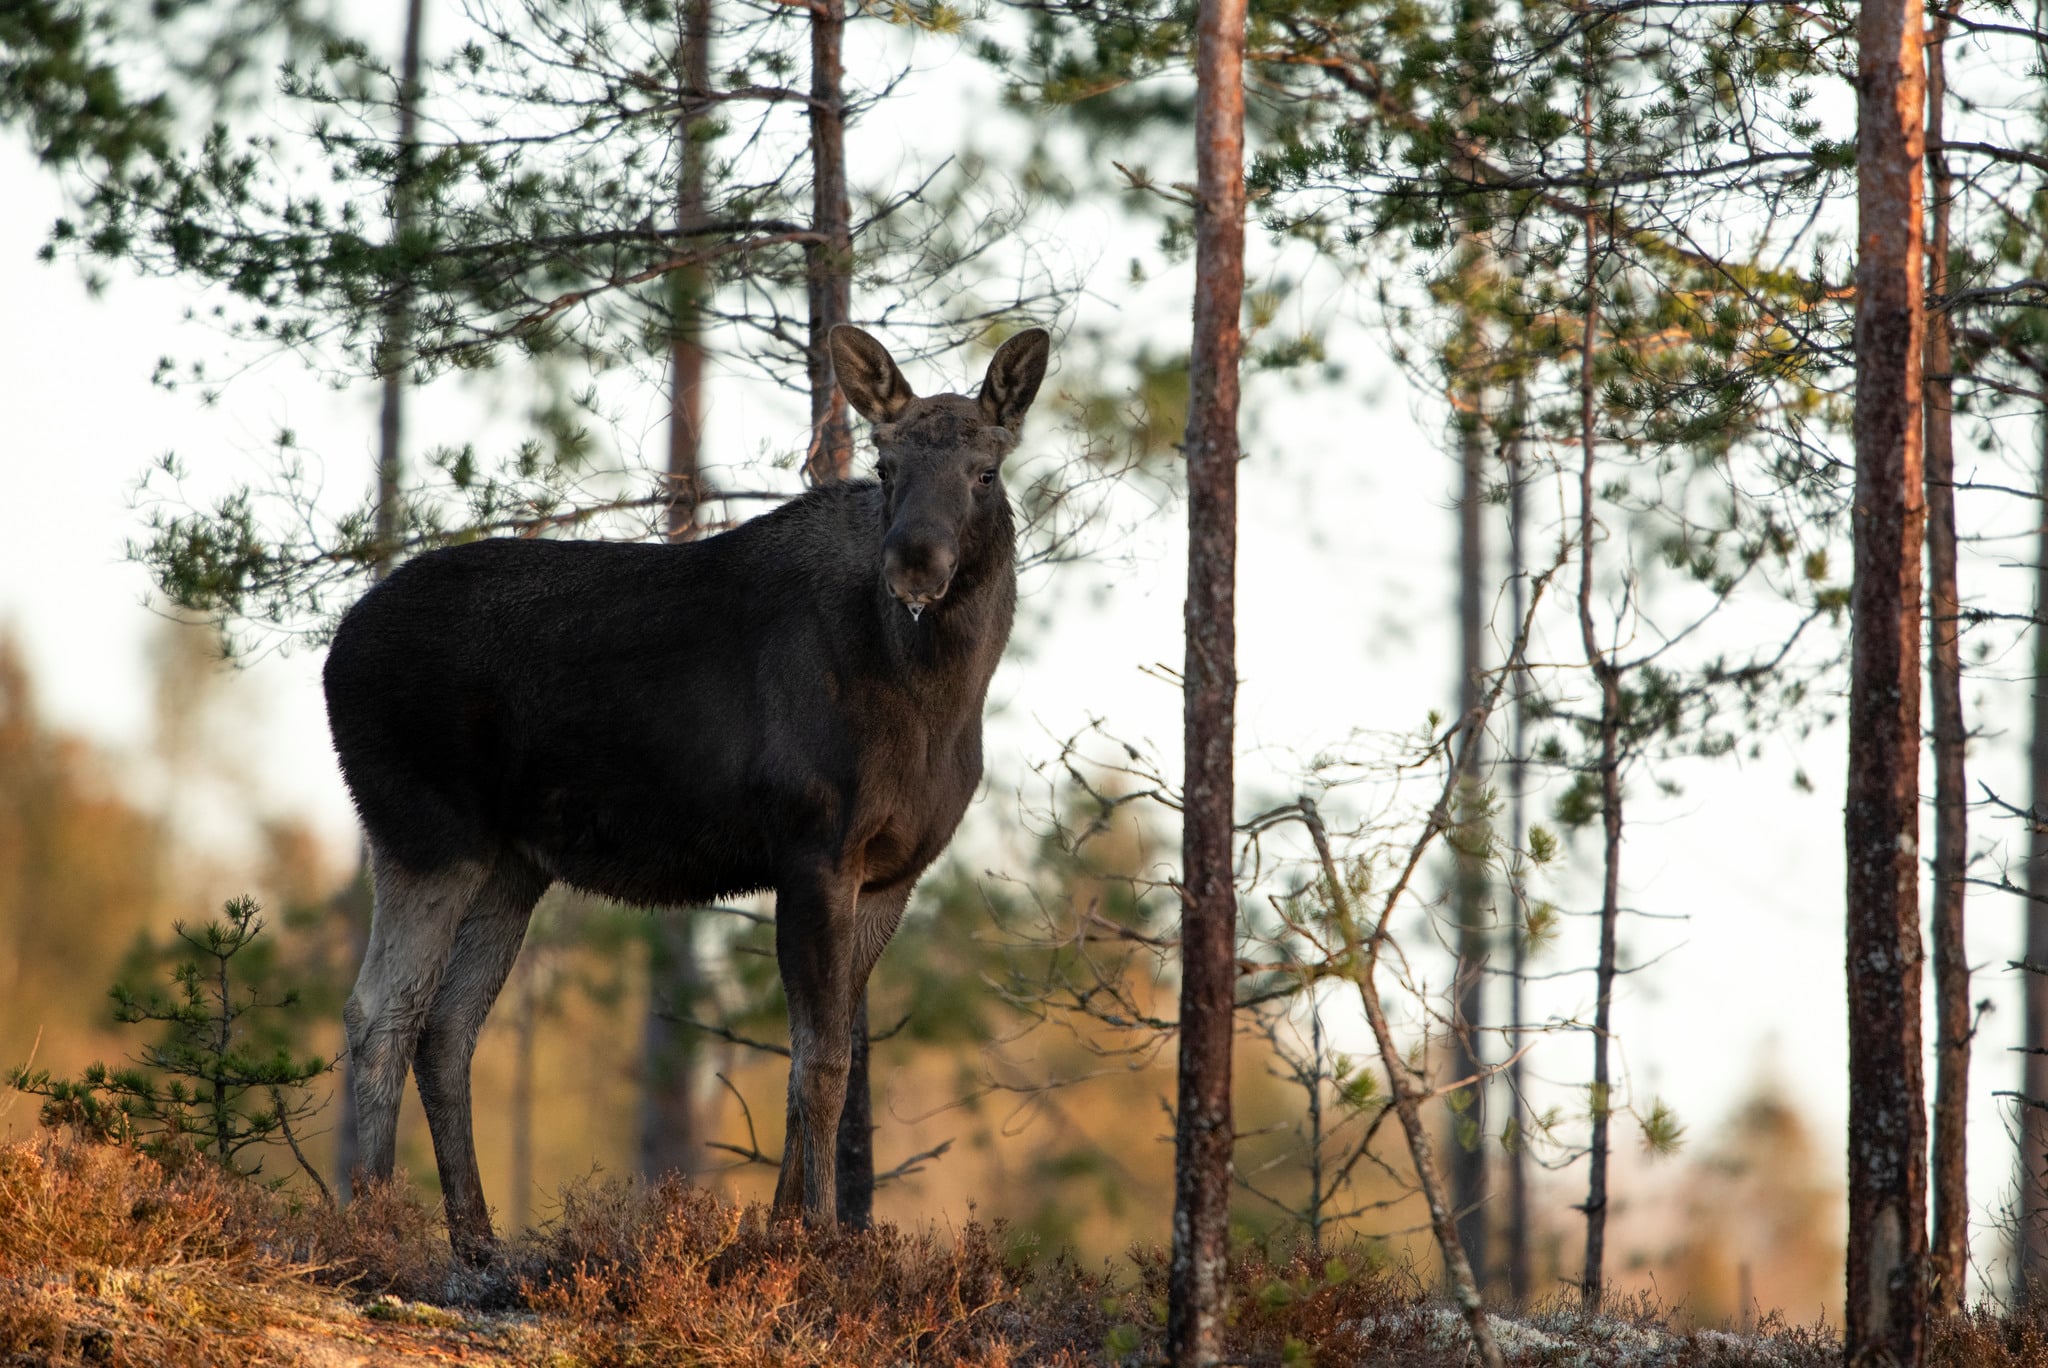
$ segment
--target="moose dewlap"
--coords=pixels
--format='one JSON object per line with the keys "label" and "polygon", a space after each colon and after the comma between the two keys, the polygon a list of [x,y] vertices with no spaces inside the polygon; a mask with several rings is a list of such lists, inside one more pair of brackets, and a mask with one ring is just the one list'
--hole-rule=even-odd
{"label": "moose dewlap", "polygon": [[724,534],[674,546],[493,539],[422,554],[368,592],[341,621],[324,672],[332,738],[371,847],[376,909],[364,963],[344,1013],[364,1175],[390,1176],[402,1086],[410,1066],[428,1118],[454,1247],[471,1260],[487,1257],[493,1237],[473,1147],[469,1070],[479,1031],[515,960],[535,903],[553,881],[641,905],[681,905],[770,888],[776,893],[776,951],[790,1009],[791,1067],[787,1137],[774,1203],[826,1222],[835,1217],[834,1147],[857,1004],[918,878],[948,843],[981,777],[984,695],[1010,632],[1015,600],[1014,530],[1000,471],[1046,370],[1049,336],[1034,328],[997,351],[977,396],[915,396],[880,342],[843,326],[830,337],[839,386],[874,429],[879,480],[827,485]]}

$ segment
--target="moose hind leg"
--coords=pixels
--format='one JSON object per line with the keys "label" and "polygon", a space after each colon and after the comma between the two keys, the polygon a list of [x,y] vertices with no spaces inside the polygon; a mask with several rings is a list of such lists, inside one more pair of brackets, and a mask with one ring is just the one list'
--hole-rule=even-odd
{"label": "moose hind leg", "polygon": [[433,1141],[451,1240],[458,1254],[473,1265],[487,1259],[494,1239],[475,1154],[471,1090],[471,1066],[480,1029],[515,963],[535,905],[549,880],[524,861],[508,856],[492,870],[460,925],[414,1053],[413,1069]]}
{"label": "moose hind leg", "polygon": [[405,1077],[459,927],[488,871],[474,861],[459,861],[428,873],[407,868],[372,845],[371,856],[375,901],[370,938],[361,970],[343,1014],[349,1055],[348,1082],[354,1093],[358,1130],[358,1172],[371,1179],[389,1179],[394,1166],[398,1114]]}
{"label": "moose hind leg", "polygon": [[853,975],[855,890],[850,879],[823,870],[779,885],[776,919],[777,958],[790,1012],[791,1062],[784,1150],[775,1196],[775,1210],[786,1213],[800,1208],[808,1220],[830,1225],[836,1216],[835,1143],[851,1060],[851,1016],[849,987]]}

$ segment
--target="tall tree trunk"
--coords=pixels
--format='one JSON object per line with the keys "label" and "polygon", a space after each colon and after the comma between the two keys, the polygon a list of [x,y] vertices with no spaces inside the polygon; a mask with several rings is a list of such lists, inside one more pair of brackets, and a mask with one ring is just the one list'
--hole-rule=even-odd
{"label": "tall tree trunk", "polygon": [[[1485,1065],[1478,1034],[1483,1026],[1487,920],[1491,891],[1487,850],[1491,827],[1483,809],[1481,769],[1484,750],[1475,736],[1461,754],[1459,830],[1452,844],[1454,860],[1453,909],[1458,929],[1454,998],[1452,1079],[1477,1076]],[[1479,700],[1484,669],[1484,514],[1486,487],[1482,394],[1475,385],[1466,396],[1471,412],[1461,415],[1459,527],[1460,716],[1469,716]],[[1487,1285],[1487,1248],[1484,1083],[1470,1087],[1466,1111],[1452,1110],[1451,1189],[1459,1236],[1478,1287]]]}
{"label": "tall tree trunk", "polygon": [[1845,831],[1850,1084],[1845,1352],[1850,1368],[1882,1362],[1912,1368],[1923,1362],[1927,1312],[1926,1135],[1921,1033],[1922,951],[1919,928],[1920,578],[1923,525],[1921,344],[1924,324],[1922,226],[1924,83],[1920,0],[1868,0],[1859,15],[1858,258],[1856,273],[1852,640]]}
{"label": "tall tree trunk", "polygon": [[[648,1007],[643,1021],[638,1163],[640,1174],[652,1179],[672,1171],[689,1177],[703,1156],[698,1100],[702,1039],[679,1018],[692,1014],[704,988],[694,940],[694,919],[686,909],[672,909],[650,923]],[[670,273],[665,282],[670,295],[671,414],[667,471],[667,537],[674,543],[692,538],[702,497],[701,470],[705,354],[700,314],[708,284],[702,267],[690,266]],[[676,72],[678,111],[675,132],[677,175],[677,224],[685,232],[704,223],[710,74],[711,0],[685,0],[680,15]]]}
{"label": "tall tree trunk", "polygon": [[[1459,717],[1470,717],[1480,700],[1485,659],[1485,430],[1487,339],[1480,299],[1491,263],[1490,240],[1474,219],[1462,226],[1461,334],[1450,351],[1454,374],[1451,397],[1458,434],[1460,481],[1458,510]],[[1483,806],[1483,735],[1467,737],[1457,778],[1458,826],[1450,841],[1453,856],[1452,911],[1458,929],[1452,990],[1451,1079],[1478,1078],[1483,1068],[1484,989],[1492,887],[1489,868],[1490,820]],[[1459,1240],[1478,1290],[1487,1286],[1488,1260],[1485,1081],[1450,1099],[1450,1188]],[[1461,123],[1469,127],[1480,113],[1468,56],[1482,46],[1480,30],[1491,19],[1489,0],[1461,0],[1453,12],[1457,35]],[[1477,169],[1461,161],[1460,170],[1478,185]]]}
{"label": "tall tree trunk", "polygon": [[[1525,736],[1527,676],[1518,657],[1511,689],[1510,740],[1508,762],[1510,841],[1515,873],[1510,891],[1509,1046],[1512,1060],[1506,1071],[1515,1143],[1507,1150],[1508,1185],[1505,1227],[1506,1263],[1509,1294],[1517,1305],[1524,1305],[1531,1292],[1528,1205],[1526,1109],[1523,1098],[1523,1066],[1519,1056],[1524,1009],[1527,893],[1520,854],[1527,840]],[[1509,498],[1508,548],[1511,620],[1519,626],[1525,613],[1523,533],[1525,506],[1522,436],[1526,404],[1525,384],[1518,376],[1509,393],[1509,437],[1505,448]]]}
{"label": "tall tree trunk", "polygon": [[[376,358],[381,384],[372,583],[382,580],[393,568],[398,547],[402,475],[403,406],[411,357],[410,293],[401,285],[394,288]],[[423,22],[423,0],[408,0],[397,95],[399,164],[391,202],[391,241],[399,244],[412,232],[415,218],[411,183],[418,145],[417,127]],[[350,1067],[344,1066],[341,1084],[341,1113],[336,1125],[335,1190],[341,1202],[349,1201],[359,1151],[357,1111]],[[350,938],[354,962],[359,964],[367,950],[373,899],[369,895],[368,849],[360,850],[358,880],[363,894],[348,901],[351,910]]]}
{"label": "tall tree trunk", "polygon": [[1231,1089],[1236,962],[1236,892],[1233,878],[1236,512],[1245,200],[1243,173],[1246,0],[1201,0],[1196,41],[1196,262],[1187,429],[1188,583],[1185,607],[1182,987],[1180,1004],[1174,1215],[1169,1287],[1168,1354],[1179,1368],[1214,1363],[1221,1355],[1234,1134]]}
{"label": "tall tree trunk", "polygon": [[[808,370],[812,428],[804,474],[813,485],[844,479],[851,473],[853,450],[846,403],[834,380],[828,346],[831,328],[849,321],[853,255],[845,154],[845,112],[843,64],[844,0],[812,0],[810,25],[812,70],[810,121],[813,180],[813,230],[818,239],[806,245],[809,316]],[[837,1204],[841,1221],[860,1229],[871,1221],[874,1185],[867,1001],[864,991],[857,1013],[846,1095],[835,1146]]]}
{"label": "tall tree trunk", "polygon": [[851,469],[852,445],[845,401],[834,381],[828,346],[830,328],[849,321],[852,255],[845,155],[845,112],[842,53],[845,19],[844,0],[810,0],[811,74],[810,143],[813,177],[813,230],[817,240],[806,244],[809,333],[808,373],[811,407],[811,444],[804,469],[812,484],[845,479]]}
{"label": "tall tree trunk", "polygon": [[[1578,612],[1583,648],[1600,689],[1599,764],[1603,834],[1603,876],[1596,997],[1588,1191],[1584,1207],[1586,1232],[1581,1282],[1582,1303],[1588,1312],[1598,1312],[1604,1297],[1604,1263],[1612,1109],[1610,1059],[1612,1000],[1617,968],[1617,936],[1619,909],[1619,863],[1623,826],[1620,756],[1621,703],[1619,673],[1611,656],[1600,644],[1594,621],[1597,427],[1597,370],[1599,304],[1597,215],[1590,189],[1584,224],[1585,302],[1579,391],[1582,462],[1580,482],[1580,580]],[[1593,175],[1593,87],[1589,76],[1583,88],[1582,113],[1587,131],[1585,159],[1589,184]]]}
{"label": "tall tree trunk", "polygon": [[[665,280],[671,296],[671,414],[668,468],[668,536],[671,541],[686,541],[694,532],[697,511],[702,501],[701,462],[706,352],[703,344],[702,311],[708,288],[707,274],[700,264],[670,272]],[[687,233],[705,223],[711,76],[711,0],[683,0],[678,38],[677,185],[676,211],[678,228]]]}
{"label": "tall tree trunk", "polygon": [[1926,554],[1929,604],[1929,665],[1935,775],[1935,837],[1932,936],[1937,1003],[1936,1084],[1932,1178],[1934,1229],[1931,1251],[1934,1305],[1941,1312],[1962,1311],[1968,1270],[1967,1116],[1971,1034],[1971,978],[1965,946],[1965,865],[1967,849],[1966,727],[1962,705],[1959,602],[1952,432],[1952,323],[1946,308],[1952,181],[1941,145],[1945,86],[1944,46],[1954,5],[1934,14],[1925,51],[1928,164],[1931,216],[1927,269],[1929,307],[1924,333]]}
{"label": "tall tree trunk", "polygon": [[[2030,966],[2048,966],[2048,822],[2041,819],[2048,811],[2048,417],[2043,418],[2039,439],[2041,444],[2033,640],[2033,683],[2029,758],[2030,806],[2035,816],[2029,836],[2024,960]],[[2016,1173],[2020,1226],[2016,1239],[2014,1304],[2038,1307],[2048,1296],[2048,1109],[2023,1102],[2019,1110]],[[2024,1046],[2035,1052],[2023,1055],[2022,1094],[2027,1101],[2048,1103],[2048,1053],[2037,1052],[2048,1048],[2048,973],[2024,973]],[[2048,372],[2038,380],[2048,385]]]}

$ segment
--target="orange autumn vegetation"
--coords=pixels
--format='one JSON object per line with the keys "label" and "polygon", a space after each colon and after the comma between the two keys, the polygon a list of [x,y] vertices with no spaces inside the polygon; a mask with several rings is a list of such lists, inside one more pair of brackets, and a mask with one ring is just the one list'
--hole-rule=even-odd
{"label": "orange autumn vegetation", "polygon": [[[555,1220],[509,1247],[487,1273],[456,1270],[424,1196],[400,1184],[371,1192],[344,1212],[222,1175],[196,1158],[161,1165],[125,1147],[47,1136],[0,1146],[0,1362],[161,1366],[446,1362],[623,1368],[681,1363],[738,1368],[778,1365],[1071,1365],[1159,1361],[1165,1260],[1156,1246],[1093,1269],[1063,1257],[1020,1259],[1006,1254],[1002,1228],[972,1223],[949,1235],[884,1226],[867,1234],[807,1230],[677,1183],[583,1185],[563,1194]],[[1226,1351],[1233,1362],[1454,1366],[1466,1357],[1458,1315],[1354,1246],[1331,1256],[1246,1252],[1232,1264]],[[1753,1336],[1677,1328],[1660,1309],[1638,1298],[1617,1314],[1589,1323],[1563,1302],[1496,1324],[1510,1363],[1519,1368],[1558,1362],[1660,1368],[1767,1362],[1777,1368],[1822,1368],[1839,1363],[1840,1345],[1829,1331],[1768,1322]],[[1937,1327],[1928,1361],[1943,1368],[2034,1368],[2048,1359],[2048,1325],[1978,1312]]]}
{"label": "orange autumn vegetation", "polygon": [[[131,1365],[465,1362],[626,1368],[630,1365],[1082,1364],[1155,1362],[1161,1352],[1165,1257],[1154,1247],[1094,1270],[1063,1257],[1020,1260],[1007,1256],[1001,1228],[972,1223],[949,1235],[882,1227],[868,1234],[812,1231],[678,1184],[582,1186],[564,1195],[556,1220],[506,1249],[500,1264],[482,1275],[453,1269],[429,1203],[403,1185],[375,1191],[343,1212],[223,1177],[198,1159],[162,1165],[123,1147],[45,1136],[0,1147],[0,1362]],[[1295,1251],[1244,1255],[1232,1266],[1227,1353],[1239,1363],[1453,1364],[1464,1357],[1457,1315],[1356,1248],[1321,1257]],[[1559,1306],[1508,1326],[1511,1362],[1559,1361],[1706,1368],[1741,1347],[1719,1332],[1672,1331],[1641,1306],[1629,1317],[1589,1325]],[[1943,1331],[1934,1361],[1957,1366],[2038,1363],[2047,1344],[2038,1324],[1973,1318]],[[1752,1360],[1803,1368],[1837,1362],[1840,1348],[1824,1331],[1772,1328],[1747,1346]]]}
{"label": "orange autumn vegetation", "polygon": [[[380,1190],[340,1214],[323,1205],[296,1205],[263,1187],[227,1181],[199,1160],[166,1167],[122,1147],[44,1138],[0,1147],[0,1361],[168,1365],[308,1362],[308,1339],[339,1337],[377,1344],[370,1322],[444,1331],[466,1322],[480,1361],[628,1365],[687,1362],[712,1365],[1079,1364],[1099,1362],[1105,1347],[1156,1357],[1165,1259],[1157,1250],[1138,1255],[1120,1280],[1057,1258],[1019,1265],[1005,1260],[1001,1229],[971,1224],[954,1235],[822,1232],[768,1220],[760,1207],[739,1208],[673,1181],[650,1187],[616,1184],[571,1191],[550,1225],[508,1249],[502,1265],[485,1276],[455,1272],[421,1195],[403,1187]],[[1411,1284],[1388,1275],[1302,1259],[1253,1259],[1237,1268],[1233,1349],[1245,1358],[1277,1362],[1312,1346],[1335,1361],[1367,1361],[1369,1332],[1419,1303]],[[454,1290],[464,1311],[445,1314],[413,1302]],[[1420,1319],[1397,1338],[1418,1349],[1430,1331]]]}

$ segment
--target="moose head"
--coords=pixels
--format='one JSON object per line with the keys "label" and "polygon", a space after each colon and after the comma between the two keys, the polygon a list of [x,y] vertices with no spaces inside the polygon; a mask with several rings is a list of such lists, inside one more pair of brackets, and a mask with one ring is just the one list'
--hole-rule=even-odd
{"label": "moose head", "polygon": [[944,598],[962,564],[974,564],[993,539],[1009,535],[1006,495],[1001,480],[1002,462],[1017,443],[1024,417],[1041,385],[1049,354],[1049,335],[1042,329],[1029,329],[1007,340],[993,356],[978,395],[915,395],[884,345],[857,327],[834,327],[830,340],[838,381],[850,404],[873,425],[886,529],[882,545],[884,586],[916,617]]}

